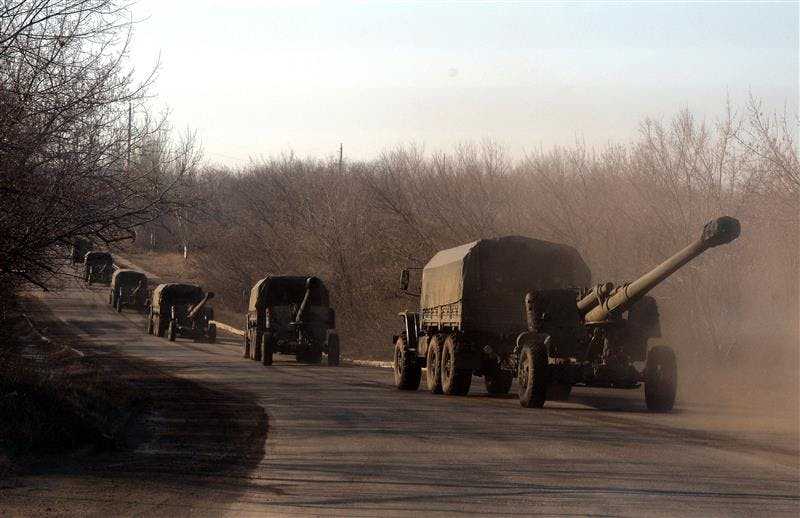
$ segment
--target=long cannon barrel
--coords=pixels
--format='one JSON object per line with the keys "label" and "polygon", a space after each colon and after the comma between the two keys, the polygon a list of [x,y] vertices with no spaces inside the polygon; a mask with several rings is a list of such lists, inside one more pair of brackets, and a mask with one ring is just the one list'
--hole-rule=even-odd
{"label": "long cannon barrel", "polygon": [[192,319],[196,317],[196,316],[202,309],[210,298],[214,296],[213,292],[207,292],[204,296],[196,305],[192,306],[188,313],[187,318]]}
{"label": "long cannon barrel", "polygon": [[[724,215],[707,223],[704,227],[701,237],[656,267],[633,282],[617,288],[604,300],[595,295],[594,300],[601,302],[587,312],[584,317],[586,322],[597,322],[604,321],[625,311],[636,301],[684,265],[710,248],[729,243],[737,238],[740,234],[740,224],[738,220]],[[601,289],[595,288],[589,295],[578,302],[579,308],[591,308],[590,297]]]}
{"label": "long cannon barrel", "polygon": [[311,304],[310,303],[311,296],[313,291],[318,289],[319,285],[319,279],[315,277],[309,277],[306,282],[306,291],[302,302],[296,314],[295,321],[299,323],[304,321]]}

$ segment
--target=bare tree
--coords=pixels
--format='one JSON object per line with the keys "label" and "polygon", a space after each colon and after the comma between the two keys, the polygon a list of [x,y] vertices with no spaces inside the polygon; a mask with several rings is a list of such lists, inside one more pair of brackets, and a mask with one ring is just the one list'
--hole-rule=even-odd
{"label": "bare tree", "polygon": [[43,287],[58,272],[64,246],[78,236],[89,236],[99,243],[108,244],[133,237],[135,227],[159,217],[175,202],[173,194],[185,171],[173,176],[167,183],[153,190],[147,170],[130,167],[130,159],[163,129],[163,121],[131,121],[130,113],[146,113],[145,103],[153,75],[138,84],[124,65],[133,24],[124,5],[115,0],[39,0],[22,2],[6,1],[0,5],[0,206],[0,275],[16,277]]}

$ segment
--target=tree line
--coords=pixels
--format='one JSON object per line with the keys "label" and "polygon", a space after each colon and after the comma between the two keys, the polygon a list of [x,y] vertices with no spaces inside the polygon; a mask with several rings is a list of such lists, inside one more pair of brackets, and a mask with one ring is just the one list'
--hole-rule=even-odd
{"label": "tree line", "polygon": [[77,237],[89,237],[100,247],[134,238],[141,225],[174,211],[192,198],[185,193],[197,164],[198,149],[191,134],[176,141],[171,136],[166,117],[152,114],[148,107],[153,74],[138,82],[126,62],[133,24],[125,3],[114,0],[31,0],[0,2],[0,284],[8,288],[23,282],[47,288],[58,275],[64,274],[65,251]]}
{"label": "tree line", "polygon": [[248,288],[267,273],[318,274],[330,285],[346,355],[385,357],[398,310],[416,307],[418,301],[397,289],[400,268],[423,265],[436,251],[485,237],[519,234],[576,246],[592,269],[594,281],[631,281],[698,237],[704,223],[722,214],[740,218],[743,236],[731,246],[719,248],[689,264],[654,292],[660,301],[666,337],[685,355],[711,361],[731,361],[753,354],[752,344],[767,341],[788,355],[798,335],[798,216],[800,212],[800,170],[794,133],[796,120],[765,112],[753,98],[742,109],[729,108],[725,117],[713,123],[699,121],[687,110],[667,122],[645,119],[634,142],[596,150],[580,144],[529,153],[521,160],[512,160],[504,147],[490,141],[462,145],[447,153],[425,153],[422,148],[405,146],[385,152],[375,160],[346,162],[341,172],[336,159],[300,159],[289,153],[235,170],[207,166],[197,186],[207,204],[193,214],[189,237],[195,249],[192,259],[224,305],[243,313]]}

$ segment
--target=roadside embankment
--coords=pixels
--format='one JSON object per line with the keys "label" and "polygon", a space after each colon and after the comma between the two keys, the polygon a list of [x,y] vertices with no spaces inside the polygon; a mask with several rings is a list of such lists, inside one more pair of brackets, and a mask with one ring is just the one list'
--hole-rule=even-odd
{"label": "roadside embankment", "polygon": [[168,373],[149,361],[127,357],[112,347],[86,347],[69,324],[55,317],[49,309],[33,298],[23,297],[22,304],[10,312],[0,330],[0,449],[0,472],[19,474],[69,468],[127,477],[168,473],[195,476],[248,471],[263,458],[268,426],[267,414],[251,394],[212,384],[200,384]]}

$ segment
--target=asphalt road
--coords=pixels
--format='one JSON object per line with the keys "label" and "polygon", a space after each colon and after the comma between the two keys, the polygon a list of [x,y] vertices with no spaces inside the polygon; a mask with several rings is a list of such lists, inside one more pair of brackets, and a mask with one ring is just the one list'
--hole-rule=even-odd
{"label": "asphalt road", "polygon": [[[506,398],[488,397],[479,378],[468,397],[433,396],[422,389],[411,393],[395,390],[391,370],[347,365],[337,367],[301,365],[279,355],[271,368],[241,358],[240,338],[228,337],[213,345],[181,339],[174,343],[145,334],[144,317],[127,310],[120,316],[107,305],[107,288],[86,289],[76,284],[61,292],[30,294],[44,305],[31,304],[32,318],[45,334],[71,334],[74,345],[87,355],[119,355],[157,367],[169,375],[208,388],[220,403],[231,397],[230,412],[217,419],[203,413],[210,397],[180,396],[188,413],[176,421],[192,431],[194,439],[229,433],[232,448],[247,449],[241,456],[214,457],[223,443],[198,451],[184,447],[157,469],[136,459],[159,454],[173,447],[162,441],[145,441],[113,468],[51,471],[23,476],[0,486],[0,508],[10,514],[189,515],[252,514],[374,516],[409,515],[550,515],[709,516],[798,515],[800,511],[800,460],[797,413],[778,418],[754,408],[726,408],[680,400],[672,414],[647,414],[641,390],[617,391],[576,388],[570,402],[550,402],[541,410],[521,409],[516,399],[516,384]],[[257,417],[251,409],[262,409],[267,423]],[[197,469],[198,455],[206,459],[205,468]],[[253,434],[231,432],[251,427]]]}

